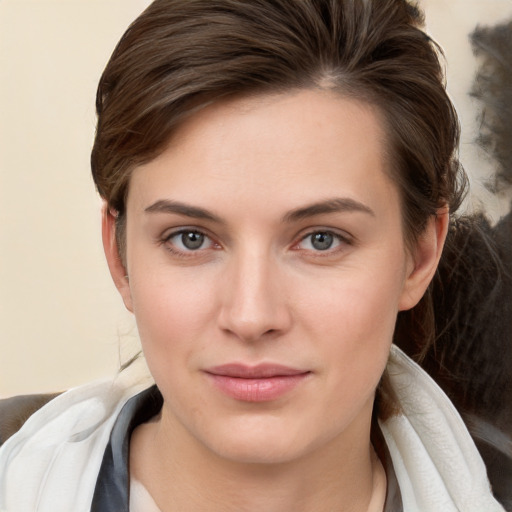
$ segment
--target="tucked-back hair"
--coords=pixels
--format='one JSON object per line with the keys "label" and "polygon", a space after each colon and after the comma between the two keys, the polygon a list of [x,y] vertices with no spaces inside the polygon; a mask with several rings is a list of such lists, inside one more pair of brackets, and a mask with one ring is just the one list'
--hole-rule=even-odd
{"label": "tucked-back hair", "polygon": [[[100,81],[97,96],[98,125],[92,156],[92,172],[99,192],[117,216],[117,239],[123,256],[125,205],[132,169],[151,160],[164,150],[175,129],[184,119],[211,102],[234,95],[269,94],[307,88],[331,90],[341,95],[374,105],[381,114],[387,138],[386,155],[389,171],[400,192],[406,242],[412,246],[430,218],[444,205],[454,212],[460,206],[466,181],[456,156],[459,134],[457,117],[445,90],[438,46],[422,31],[422,16],[417,7],[404,0],[156,0],[129,28],[116,47]],[[415,310],[412,322],[402,321],[397,328],[397,340],[412,326],[427,346],[434,338],[434,318],[431,298],[428,292]],[[380,397],[387,395],[383,384]]]}
{"label": "tucked-back hair", "polygon": [[421,17],[417,8],[402,0],[156,0],[129,28],[118,44],[102,76],[97,93],[98,126],[92,157],[92,172],[99,191],[113,209],[122,215],[131,171],[135,166],[151,160],[162,151],[179,122],[206,103],[229,95],[271,93],[300,88],[333,89],[344,95],[375,104],[383,112],[387,128],[392,171],[402,193],[407,235],[418,234],[424,226],[426,219],[446,202],[454,211],[460,203],[461,189],[457,186],[458,164],[453,155],[459,138],[457,118],[443,87],[443,76],[436,45],[420,29]]}

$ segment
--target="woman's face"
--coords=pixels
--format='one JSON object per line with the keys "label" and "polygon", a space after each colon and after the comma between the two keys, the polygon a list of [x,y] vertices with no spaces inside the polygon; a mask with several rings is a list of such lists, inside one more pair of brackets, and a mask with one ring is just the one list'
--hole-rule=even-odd
{"label": "woman's face", "polygon": [[302,91],[280,95],[238,99],[214,104],[185,121],[161,156],[134,171],[127,200],[127,282],[120,286],[126,305],[135,314],[147,363],[164,398],[162,422],[176,438],[231,460],[254,462],[282,462],[337,445],[355,446],[367,440],[375,390],[386,364],[397,312],[412,306],[419,296],[414,287],[415,265],[404,246],[399,194],[386,169],[384,134],[377,112],[367,105],[323,91]]}

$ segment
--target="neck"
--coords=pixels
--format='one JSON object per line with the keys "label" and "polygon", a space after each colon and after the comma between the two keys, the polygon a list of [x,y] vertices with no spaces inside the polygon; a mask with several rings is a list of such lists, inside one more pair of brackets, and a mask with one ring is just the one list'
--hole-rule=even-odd
{"label": "neck", "polygon": [[140,426],[132,435],[130,462],[131,475],[145,485],[163,512],[180,510],[209,511],[213,509],[250,512],[262,511],[273,512],[291,511],[298,512],[325,512],[329,511],[362,512],[377,510],[381,511],[385,495],[385,475],[382,483],[383,471],[370,443],[370,420],[363,426],[358,424],[351,429],[357,436],[349,432],[318,447],[291,461],[275,463],[243,463],[222,458],[188,436],[176,431],[176,425],[168,421],[163,410],[162,416],[152,422]]}

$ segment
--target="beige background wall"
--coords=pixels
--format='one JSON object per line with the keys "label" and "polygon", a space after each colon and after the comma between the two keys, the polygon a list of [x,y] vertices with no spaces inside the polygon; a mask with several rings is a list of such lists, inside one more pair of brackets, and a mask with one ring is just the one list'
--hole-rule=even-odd
{"label": "beige background wall", "polygon": [[[149,2],[145,0],[0,0],[0,397],[18,393],[62,390],[99,377],[112,375],[118,367],[120,356],[126,358],[138,348],[133,320],[123,308],[109,277],[100,242],[100,203],[89,175],[89,156],[94,130],[94,97],[97,80],[116,42],[128,24]],[[475,64],[466,35],[477,23],[492,24],[505,17],[512,17],[512,0],[424,0],[430,33],[445,47],[449,64],[449,88],[461,113],[463,128],[462,154],[466,166],[473,175],[476,195],[472,202],[483,201],[497,215],[507,205],[484,191],[479,181],[492,171],[479,157],[473,141],[476,132],[475,105],[467,95]]]}
{"label": "beige background wall", "polygon": [[64,389],[115,372],[118,365],[120,340],[125,351],[130,352],[134,332],[133,323],[123,308],[108,274],[100,242],[100,203],[89,175],[89,155],[95,127],[94,101],[96,84],[115,44],[127,26],[149,2],[144,0],[0,0],[0,396],[18,393]]}

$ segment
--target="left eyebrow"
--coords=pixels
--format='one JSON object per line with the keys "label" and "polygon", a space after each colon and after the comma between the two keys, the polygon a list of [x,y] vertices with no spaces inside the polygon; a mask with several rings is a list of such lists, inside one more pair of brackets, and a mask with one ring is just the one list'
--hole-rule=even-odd
{"label": "left eyebrow", "polygon": [[334,198],[295,209],[287,213],[283,218],[283,222],[288,223],[296,222],[316,215],[343,212],[361,212],[375,217],[375,212],[368,206],[360,202],[350,198]]}

